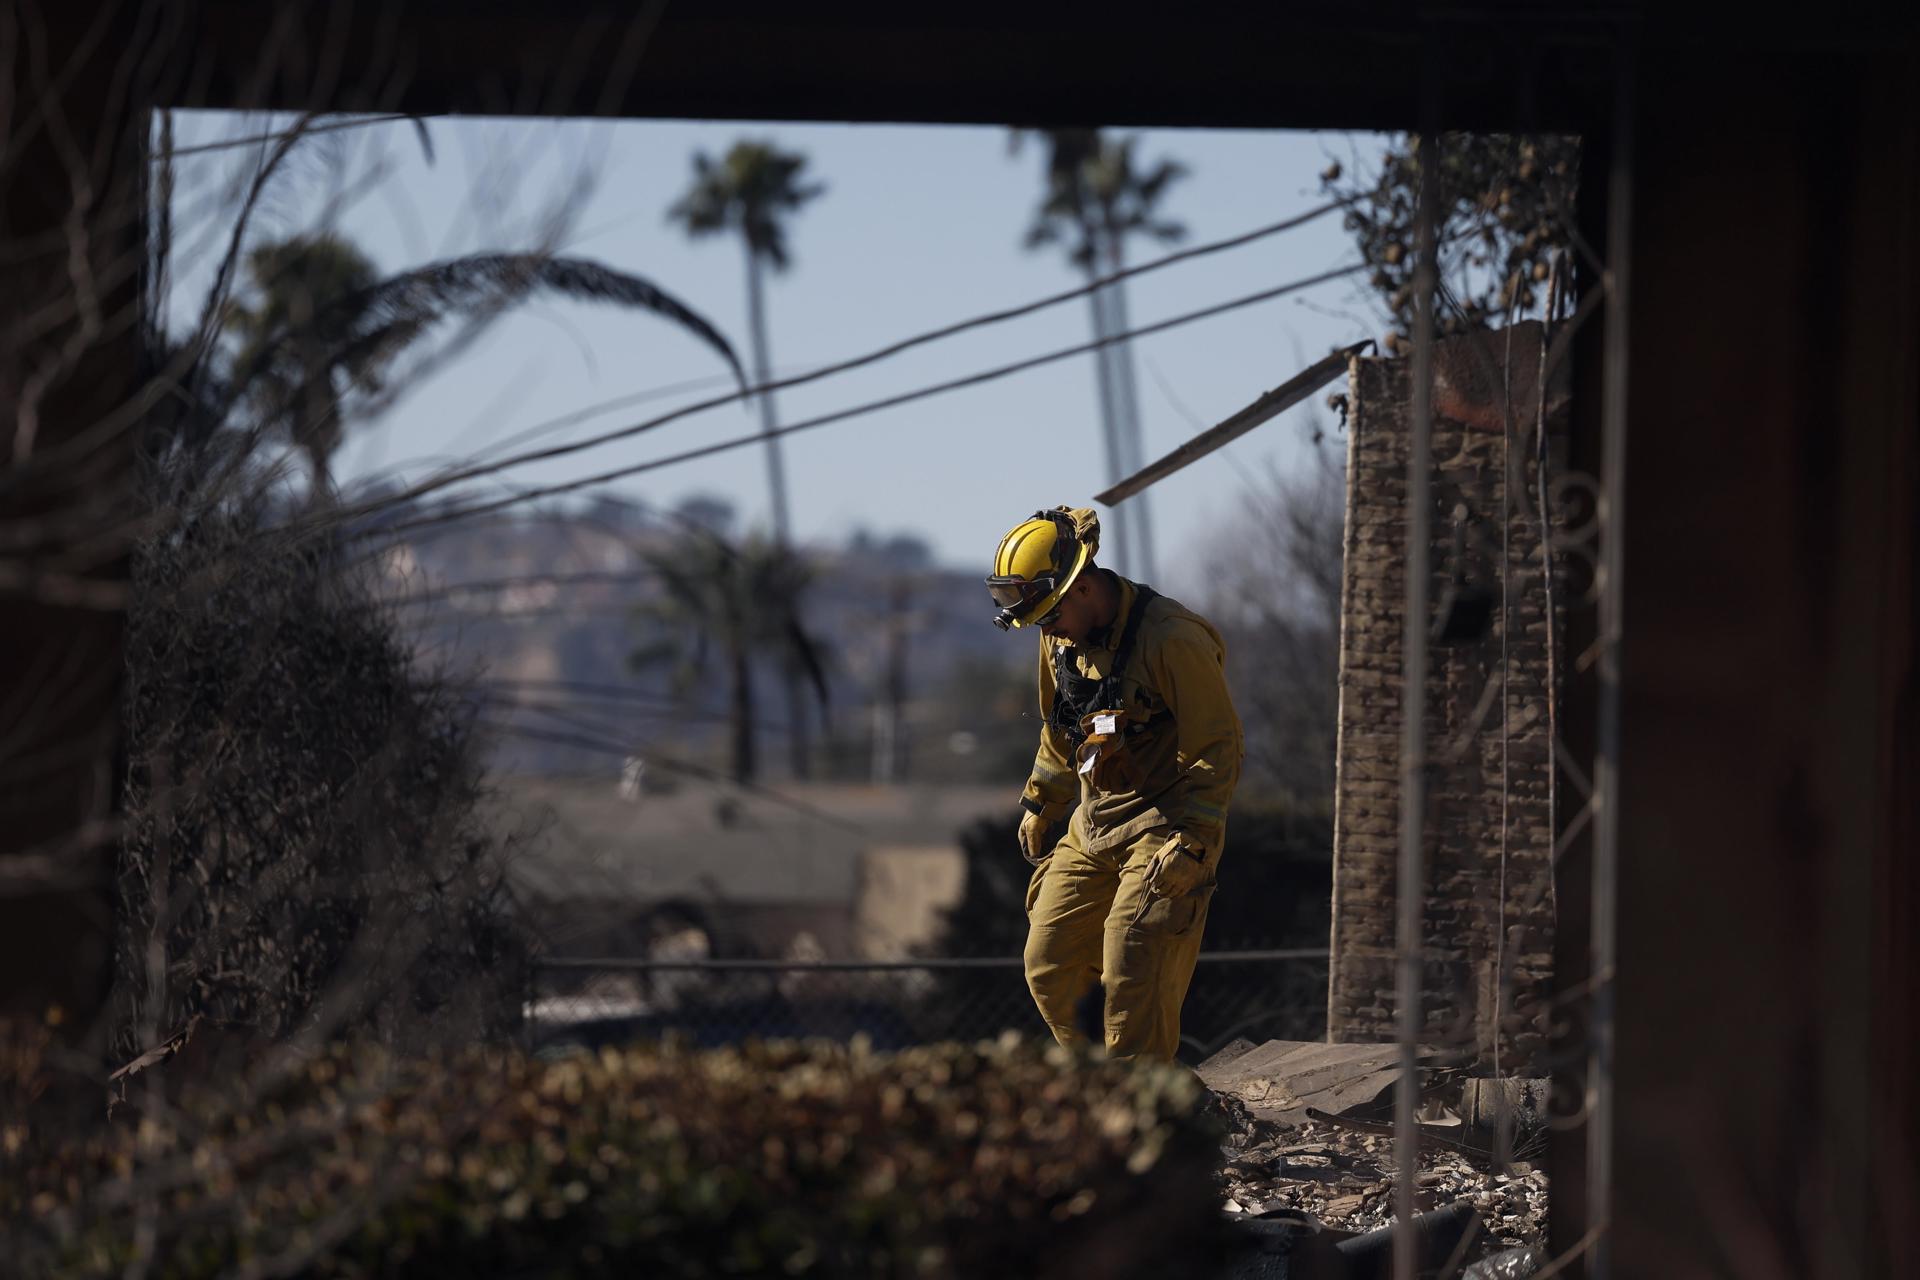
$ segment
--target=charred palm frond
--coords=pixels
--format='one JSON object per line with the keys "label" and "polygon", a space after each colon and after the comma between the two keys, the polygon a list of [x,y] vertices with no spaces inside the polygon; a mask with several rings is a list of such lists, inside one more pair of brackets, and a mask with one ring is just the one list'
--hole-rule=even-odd
{"label": "charred palm frond", "polygon": [[454,314],[503,309],[544,291],[579,300],[605,302],[653,313],[682,327],[720,354],[744,387],[746,375],[732,346],[710,321],[649,280],[588,260],[535,254],[482,254],[430,264],[342,294],[315,309],[308,323],[287,326],[237,359],[232,382],[241,389],[256,381],[301,345],[318,338],[326,342],[326,366],[361,378],[384,364],[440,320]]}
{"label": "charred palm frond", "polygon": [[534,253],[474,255],[431,264],[382,279],[359,250],[337,236],[299,237],[263,246],[248,256],[254,303],[233,308],[226,327],[241,340],[208,418],[221,423],[247,402],[254,439],[269,431],[284,433],[311,457],[317,483],[323,483],[328,459],[342,438],[343,421],[352,413],[342,398],[351,392],[378,394],[394,361],[438,322],[456,315],[483,320],[542,292],[647,311],[673,322],[720,354],[744,389],[745,373],[731,345],[712,323],[651,281],[592,261]]}
{"label": "charred palm frond", "polygon": [[552,292],[575,300],[601,302],[649,312],[682,327],[721,355],[744,388],[745,374],[735,351],[716,327],[684,303],[649,280],[589,260],[533,254],[482,254],[433,264],[386,279],[357,295],[343,298],[338,305],[363,317],[360,333],[371,338],[383,333],[403,345],[446,314],[515,304],[538,292]]}

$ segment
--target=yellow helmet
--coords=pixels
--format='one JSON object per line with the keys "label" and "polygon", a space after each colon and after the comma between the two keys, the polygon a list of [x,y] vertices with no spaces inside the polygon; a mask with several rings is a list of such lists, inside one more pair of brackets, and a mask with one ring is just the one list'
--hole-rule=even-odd
{"label": "yellow helmet", "polygon": [[1037,512],[1004,535],[995,554],[994,573],[985,580],[998,611],[992,620],[1001,630],[1048,623],[1062,599],[1097,551],[1099,535],[1098,516],[1090,510],[1061,507]]}

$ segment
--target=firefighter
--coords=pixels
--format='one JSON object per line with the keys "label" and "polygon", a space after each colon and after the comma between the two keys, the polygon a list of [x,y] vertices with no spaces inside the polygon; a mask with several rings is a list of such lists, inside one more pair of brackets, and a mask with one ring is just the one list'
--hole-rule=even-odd
{"label": "firefighter", "polygon": [[1082,1044],[1074,1007],[1097,981],[1104,989],[1104,1047],[1114,1057],[1172,1060],[1179,1045],[1179,1013],[1195,966],[1219,861],[1227,811],[1243,756],[1242,731],[1225,683],[1223,641],[1211,623],[1171,599],[1095,565],[1100,521],[1091,509],[1060,508],[1037,512],[1002,538],[988,582],[999,628],[1039,630],[1038,692],[1043,725],[1031,774],[1024,788],[1018,843],[1033,868],[1027,893],[1026,979],[1042,1017],[1061,1045]]}

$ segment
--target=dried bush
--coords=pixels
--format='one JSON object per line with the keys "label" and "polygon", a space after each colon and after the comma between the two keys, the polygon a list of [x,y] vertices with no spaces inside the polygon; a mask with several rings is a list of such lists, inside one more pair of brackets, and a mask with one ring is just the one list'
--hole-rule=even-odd
{"label": "dried bush", "polygon": [[476,809],[483,788],[469,710],[446,679],[424,671],[329,536],[296,541],[274,524],[272,502],[256,495],[212,503],[137,548],[125,686],[127,839],[121,854],[117,1048],[131,1052],[197,1013],[218,1026],[243,1026],[262,1039],[349,1030],[407,1042],[497,1036],[514,1026],[526,996],[527,946],[509,912],[498,840],[483,827]]}
{"label": "dried bush", "polygon": [[[1580,168],[1580,139],[1566,135],[1445,133],[1438,144],[1437,236],[1446,295],[1434,321],[1440,337],[1496,326],[1512,311],[1528,314],[1543,300],[1552,260],[1569,248]],[[1423,160],[1419,135],[1402,135],[1388,146],[1376,174],[1347,173],[1337,162],[1321,176],[1327,194],[1352,200],[1343,221],[1370,269],[1369,284],[1383,302],[1390,326],[1384,343],[1390,355],[1404,353],[1414,328],[1417,225]]]}
{"label": "dried bush", "polygon": [[31,1134],[0,1169],[0,1211],[25,1228],[13,1257],[40,1275],[121,1275],[135,1252],[144,1203],[166,1208],[146,1215],[154,1274],[186,1278],[240,1271],[290,1276],[718,1275],[1131,1277],[1185,1272],[1216,1238],[1217,1130],[1198,1113],[1199,1084],[1179,1069],[1130,1067],[1010,1039],[880,1054],[825,1041],[770,1043],[708,1052],[650,1045],[550,1061],[483,1049],[407,1060],[374,1049],[338,1047],[310,1062],[271,1099],[202,1098],[53,1150],[38,1150]]}
{"label": "dried bush", "polygon": [[1205,566],[1209,585],[1203,608],[1226,642],[1228,680],[1245,732],[1246,751],[1238,794],[1240,803],[1271,804],[1293,811],[1331,813],[1334,787],[1346,478],[1336,446],[1325,444],[1316,421],[1311,445],[1298,465],[1285,473],[1271,466],[1250,479],[1238,505],[1223,513],[1223,529]]}

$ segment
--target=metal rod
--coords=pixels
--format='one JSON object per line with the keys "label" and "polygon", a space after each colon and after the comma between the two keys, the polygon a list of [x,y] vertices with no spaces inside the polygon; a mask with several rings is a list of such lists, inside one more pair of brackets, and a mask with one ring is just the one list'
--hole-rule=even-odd
{"label": "metal rod", "polygon": [[[1549,355],[1552,328],[1560,308],[1563,273],[1569,269],[1565,250],[1556,255],[1551,271],[1545,315],[1541,335],[1541,351],[1536,390],[1536,478],[1543,587],[1546,618],[1546,694],[1547,756],[1546,785],[1548,831],[1557,831],[1559,751],[1558,690],[1558,628],[1555,599],[1552,509],[1549,484],[1550,456],[1546,409],[1546,390],[1551,370]],[[1546,871],[1550,890],[1557,903],[1557,890],[1554,886],[1555,864],[1550,856]]]}
{"label": "metal rod", "polygon": [[1134,475],[1095,496],[1095,501],[1112,507],[1218,449],[1308,397],[1346,370],[1350,359],[1373,343],[1368,340],[1337,350],[1273,390],[1266,392],[1250,405],[1183,444]]}
{"label": "metal rod", "polygon": [[[1502,1025],[1505,1011],[1506,979],[1505,951],[1507,930],[1509,847],[1511,820],[1511,657],[1509,641],[1512,622],[1512,525],[1514,470],[1514,415],[1512,402],[1513,332],[1518,314],[1519,288],[1514,289],[1506,321],[1505,348],[1502,365],[1501,530],[1500,561],[1501,587],[1500,616],[1500,821],[1498,895],[1492,1029],[1493,1077],[1497,1084],[1502,1078]],[[1506,1145],[1504,1123],[1496,1142],[1503,1152]]]}
{"label": "metal rod", "polygon": [[1418,1043],[1422,1033],[1421,962],[1424,897],[1425,722],[1430,564],[1430,506],[1433,355],[1438,274],[1436,262],[1440,139],[1435,123],[1437,87],[1434,68],[1428,67],[1420,142],[1420,184],[1417,223],[1412,408],[1406,482],[1405,605],[1402,663],[1399,858],[1397,882],[1396,1007],[1401,1070],[1395,1093],[1395,1153],[1396,1158],[1394,1280],[1416,1280],[1418,1238],[1413,1224],[1418,1160],[1416,1113],[1419,1094]]}
{"label": "metal rod", "polygon": [[[632,957],[545,957],[532,962],[535,969],[550,971],[731,971],[795,973],[812,972],[865,972],[928,971],[958,969],[1018,969],[1024,965],[1021,957],[953,957],[910,960],[787,961],[776,959],[719,959],[663,961]],[[1277,949],[1200,953],[1199,963],[1239,963],[1285,961],[1324,961],[1329,957],[1326,949]]]}
{"label": "metal rod", "polygon": [[1610,1276],[1610,1223],[1613,1130],[1614,983],[1617,955],[1617,873],[1619,805],[1620,692],[1624,553],[1624,489],[1626,454],[1633,141],[1633,50],[1624,43],[1617,53],[1614,118],[1607,209],[1608,231],[1601,423],[1601,479],[1598,509],[1601,586],[1599,604],[1600,636],[1590,949],[1593,974],[1610,976],[1595,985],[1589,1034],[1587,1168],[1587,1215],[1589,1230],[1597,1233],[1586,1274],[1593,1280]]}

